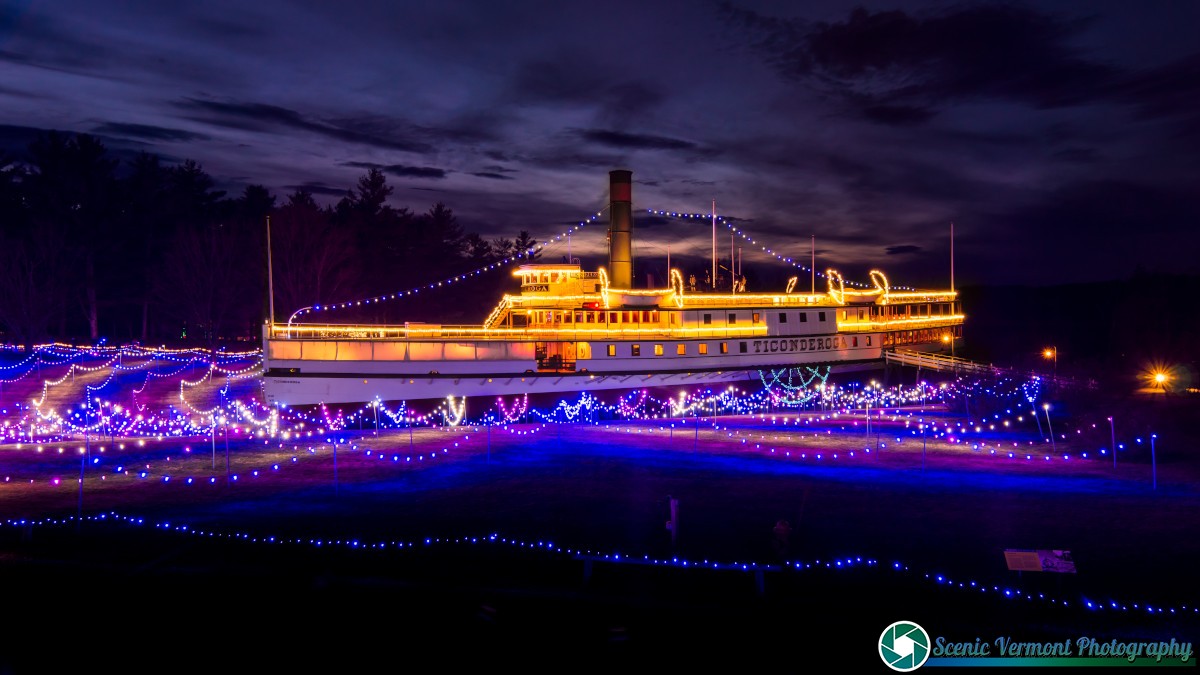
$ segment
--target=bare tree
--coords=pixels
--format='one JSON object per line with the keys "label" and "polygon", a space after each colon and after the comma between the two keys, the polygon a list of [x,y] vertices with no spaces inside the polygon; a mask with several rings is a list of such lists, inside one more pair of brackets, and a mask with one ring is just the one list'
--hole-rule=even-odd
{"label": "bare tree", "polygon": [[50,323],[60,315],[63,307],[65,262],[62,254],[64,239],[59,231],[50,227],[42,227],[32,232],[27,240],[0,234],[0,322],[12,333],[13,342],[22,344],[28,352],[34,343],[48,335]]}
{"label": "bare tree", "polygon": [[281,318],[303,307],[323,304],[347,297],[352,291],[355,279],[353,238],[347,229],[335,226],[328,213],[318,207],[307,192],[297,192],[289,197],[289,202],[280,208],[272,220],[272,242],[275,277],[276,300],[281,310]]}
{"label": "bare tree", "polygon": [[156,277],[155,294],[161,303],[165,314],[179,321],[181,330],[178,338],[203,341],[209,347],[214,349],[238,303],[245,302],[243,290],[248,271],[238,252],[241,242],[233,229],[220,224],[182,227],[174,237]]}

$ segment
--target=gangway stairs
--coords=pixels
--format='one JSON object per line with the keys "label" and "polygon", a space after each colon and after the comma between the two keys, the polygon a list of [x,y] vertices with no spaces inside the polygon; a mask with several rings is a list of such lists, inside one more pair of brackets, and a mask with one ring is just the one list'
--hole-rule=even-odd
{"label": "gangway stairs", "polygon": [[957,357],[936,353],[899,349],[885,351],[884,355],[886,363],[906,365],[936,371],[946,371],[958,373],[974,373],[994,375],[1000,375],[1004,369],[988,364],[984,364]]}

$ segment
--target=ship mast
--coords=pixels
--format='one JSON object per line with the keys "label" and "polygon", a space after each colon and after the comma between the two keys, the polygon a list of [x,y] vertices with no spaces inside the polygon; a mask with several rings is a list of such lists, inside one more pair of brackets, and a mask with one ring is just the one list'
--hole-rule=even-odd
{"label": "ship mast", "polygon": [[274,309],[273,280],[273,271],[270,230],[270,218],[268,214],[266,217],[267,241],[268,265],[269,309],[269,323],[273,325],[275,316]]}
{"label": "ship mast", "polygon": [[717,255],[716,232],[716,224],[715,199],[712,202],[712,271],[711,286],[714,292],[717,287]]}

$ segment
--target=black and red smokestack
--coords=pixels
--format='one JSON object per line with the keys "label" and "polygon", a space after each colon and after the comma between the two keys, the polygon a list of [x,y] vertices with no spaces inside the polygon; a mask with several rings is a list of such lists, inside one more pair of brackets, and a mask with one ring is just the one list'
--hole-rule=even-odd
{"label": "black and red smokestack", "polygon": [[610,175],[610,196],[609,265],[610,283],[613,288],[627,289],[632,288],[632,229],[633,225],[631,195],[632,182],[630,170],[611,170]]}

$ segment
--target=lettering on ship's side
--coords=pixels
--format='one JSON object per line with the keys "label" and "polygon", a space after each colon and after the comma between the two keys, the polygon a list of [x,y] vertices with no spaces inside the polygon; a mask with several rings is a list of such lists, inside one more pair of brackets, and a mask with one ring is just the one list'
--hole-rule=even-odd
{"label": "lettering on ship's side", "polygon": [[522,286],[522,291],[539,292],[548,292],[550,287],[546,284],[533,284],[531,285],[526,285]]}
{"label": "lettering on ship's side", "polygon": [[845,336],[833,336],[821,338],[798,338],[784,339],[754,340],[754,353],[795,352],[826,350],[840,348],[846,348],[848,345]]}

